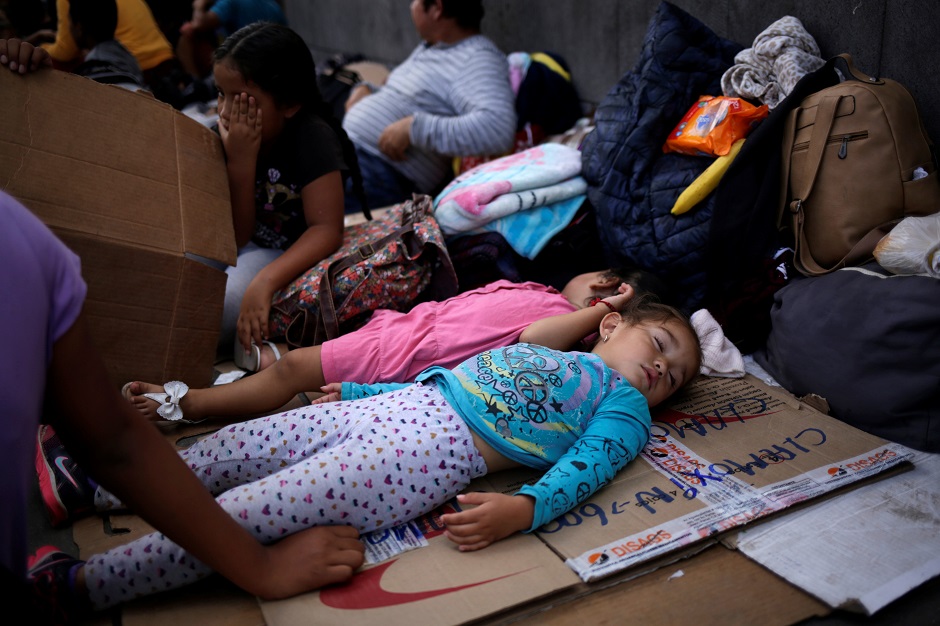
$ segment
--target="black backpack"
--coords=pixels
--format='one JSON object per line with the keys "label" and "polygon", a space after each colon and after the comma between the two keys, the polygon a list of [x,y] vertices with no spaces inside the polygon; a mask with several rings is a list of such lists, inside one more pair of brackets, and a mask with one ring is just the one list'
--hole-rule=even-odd
{"label": "black backpack", "polygon": [[345,66],[365,59],[361,54],[353,55],[335,55],[326,61],[325,66],[322,71],[318,71],[317,80],[318,87],[323,99],[330,107],[336,120],[342,121],[345,114],[345,104],[353,87],[362,81],[362,77],[356,72]]}

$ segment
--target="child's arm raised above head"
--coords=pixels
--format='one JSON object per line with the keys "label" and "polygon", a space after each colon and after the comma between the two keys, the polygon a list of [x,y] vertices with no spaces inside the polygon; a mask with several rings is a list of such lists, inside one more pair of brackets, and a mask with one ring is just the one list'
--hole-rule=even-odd
{"label": "child's arm raised above head", "polygon": [[634,287],[624,282],[619,289],[619,293],[599,301],[593,306],[587,307],[565,314],[545,318],[532,323],[520,335],[520,342],[536,344],[559,350],[572,350],[586,337],[597,332],[602,319],[608,314],[619,311],[634,295]]}

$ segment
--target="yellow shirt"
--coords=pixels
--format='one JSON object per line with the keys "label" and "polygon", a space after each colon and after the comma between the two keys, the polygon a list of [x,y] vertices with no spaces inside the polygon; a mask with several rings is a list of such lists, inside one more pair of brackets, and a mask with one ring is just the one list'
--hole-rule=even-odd
{"label": "yellow shirt", "polygon": [[[175,56],[170,44],[159,28],[145,0],[116,0],[118,11],[118,19],[115,37],[137,60],[142,70],[146,71]],[[55,42],[42,45],[53,59],[65,63],[75,60],[79,57],[80,51],[71,34],[69,16],[69,0],[56,0],[58,22]]]}

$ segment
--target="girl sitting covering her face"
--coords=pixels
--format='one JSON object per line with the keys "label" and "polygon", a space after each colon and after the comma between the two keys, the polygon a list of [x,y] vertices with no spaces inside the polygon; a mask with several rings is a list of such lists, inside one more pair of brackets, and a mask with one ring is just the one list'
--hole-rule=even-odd
{"label": "girl sitting covering her face", "polygon": [[238,255],[237,266],[229,267],[219,351],[230,355],[234,341],[236,364],[268,338],[268,323],[273,294],[335,251],[342,244],[344,224],[344,180],[350,175],[353,189],[362,197],[362,182],[354,147],[318,91],[314,61],[304,39],[285,25],[257,21],[236,31],[216,49],[213,73],[218,92],[219,130],[225,153]]}

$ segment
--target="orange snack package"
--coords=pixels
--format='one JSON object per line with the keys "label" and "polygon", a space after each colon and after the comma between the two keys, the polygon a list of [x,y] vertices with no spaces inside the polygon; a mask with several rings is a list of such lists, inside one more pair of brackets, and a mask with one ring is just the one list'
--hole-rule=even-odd
{"label": "orange snack package", "polygon": [[739,98],[720,96],[701,96],[697,102],[692,106],[670,134],[663,147],[663,152],[676,152],[696,156],[725,156],[737,140],[746,137],[754,126],[768,115],[769,109],[768,105],[755,106]]}

